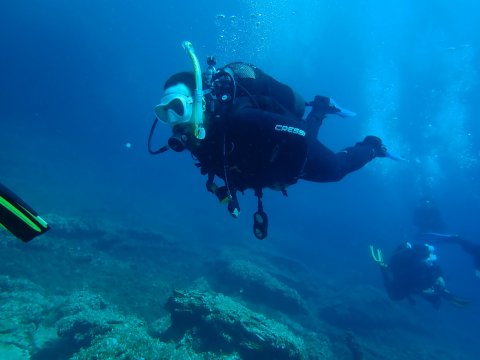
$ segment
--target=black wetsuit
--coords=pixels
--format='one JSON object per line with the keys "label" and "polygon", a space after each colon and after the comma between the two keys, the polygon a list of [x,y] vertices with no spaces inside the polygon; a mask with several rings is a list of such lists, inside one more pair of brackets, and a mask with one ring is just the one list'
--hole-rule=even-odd
{"label": "black wetsuit", "polygon": [[338,181],[351,172],[357,170],[374,158],[373,146],[359,143],[336,154],[317,140],[317,133],[325,114],[325,110],[313,108],[307,119],[303,119],[305,104],[304,100],[288,86],[277,81],[254,66],[238,63],[227,65],[234,71],[238,86],[234,103],[220,113],[211,113],[206,123],[208,136],[196,147],[191,148],[192,153],[199,161],[204,173],[213,174],[227,181],[233,189],[242,191],[246,189],[260,190],[266,187],[283,189],[301,179],[317,182],[329,182]]}
{"label": "black wetsuit", "polygon": [[[406,299],[413,303],[412,295],[418,295],[423,297],[437,307],[440,303],[441,298],[448,293],[438,284],[437,280],[442,276],[442,272],[439,266],[435,262],[427,263],[425,260],[429,257],[428,249],[425,244],[415,244],[411,247],[404,245],[398,247],[392,255],[386,267],[381,267],[385,287],[390,298],[395,301]],[[432,292],[424,292],[428,289],[432,289]]]}
{"label": "black wetsuit", "polygon": [[418,205],[414,210],[413,217],[413,223],[417,229],[419,234],[427,232],[440,232],[444,231],[445,227],[445,223],[442,218],[441,214],[438,208],[433,200],[428,198],[424,198]]}

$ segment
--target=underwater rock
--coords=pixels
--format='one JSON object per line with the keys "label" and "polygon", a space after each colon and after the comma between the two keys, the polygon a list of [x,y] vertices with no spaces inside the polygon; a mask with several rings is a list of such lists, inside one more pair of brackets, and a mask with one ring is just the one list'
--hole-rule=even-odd
{"label": "underwater rock", "polygon": [[267,318],[261,314],[252,311],[227,296],[198,291],[180,291],[176,290],[167,302],[166,307],[171,313],[172,325],[166,335],[176,337],[180,339],[194,335],[196,342],[192,346],[201,350],[212,350],[240,354],[241,358],[290,359],[303,359],[307,358],[305,342],[284,325]]}
{"label": "underwater rock", "polygon": [[306,306],[302,298],[296,290],[292,288],[264,269],[247,260],[233,260],[229,261],[220,261],[215,264],[215,275],[217,282],[222,290],[228,293],[235,293],[242,296],[241,297],[254,303],[259,303],[267,305],[272,308],[280,310],[286,313],[294,314],[306,312]]}
{"label": "underwater rock", "polygon": [[106,234],[105,225],[100,223],[99,221],[85,220],[74,217],[66,217],[55,214],[44,215],[52,229],[49,233],[49,236],[77,239],[82,238],[98,238],[103,236]]}
{"label": "underwater rock", "polygon": [[163,317],[156,320],[150,324],[149,325],[149,334],[154,337],[159,338],[170,328],[172,324],[170,315],[168,315]]}
{"label": "underwater rock", "polygon": [[52,331],[41,324],[52,310],[57,301],[55,297],[46,297],[42,288],[35,284],[25,279],[18,279],[7,276],[0,276],[0,357],[3,359],[27,359],[48,341],[56,338],[56,334]]}
{"label": "underwater rock", "polygon": [[98,295],[93,294],[86,291],[79,291],[72,294],[66,301],[59,311],[63,316],[56,322],[57,333],[60,338],[66,339],[82,346],[88,345],[97,335],[104,334],[113,329],[113,325],[125,323],[125,318],[116,312]]}
{"label": "underwater rock", "polygon": [[21,348],[14,344],[4,343],[0,341],[0,354],[2,359],[15,360],[19,360],[30,359],[30,355],[27,349]]}
{"label": "underwater rock", "polygon": [[354,330],[358,332],[370,332],[375,329],[391,329],[400,327],[413,329],[417,327],[401,309],[396,306],[386,295],[377,288],[366,286],[358,286],[338,295],[319,310],[319,315],[321,319],[336,327]]}
{"label": "underwater rock", "polygon": [[[107,359],[146,359],[150,360],[163,359],[195,359],[188,352],[175,349],[175,344],[167,344],[155,339],[148,335],[145,326],[141,322],[130,319],[125,322],[112,328],[109,332],[95,337],[89,347],[80,349],[71,359],[76,360]],[[178,357],[171,356],[175,353]]]}
{"label": "underwater rock", "polygon": [[137,359],[159,360],[180,359],[205,359],[200,357],[189,347],[171,343],[164,343],[148,334],[146,324],[137,317],[124,315],[118,312],[116,308],[105,301],[100,295],[83,290],[72,293],[56,310],[56,327],[58,335],[57,339],[47,344],[35,354],[35,359],[71,359],[75,360],[108,359],[122,359],[126,360]]}

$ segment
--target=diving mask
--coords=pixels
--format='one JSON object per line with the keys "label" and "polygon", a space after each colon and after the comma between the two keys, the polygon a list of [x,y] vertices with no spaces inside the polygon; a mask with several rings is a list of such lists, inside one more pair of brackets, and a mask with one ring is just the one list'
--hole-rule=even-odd
{"label": "diving mask", "polygon": [[173,127],[173,126],[191,121],[193,109],[193,103],[194,101],[192,96],[190,96],[188,88],[182,84],[178,84],[178,85],[168,88],[162,98],[160,103],[154,109],[155,114],[159,120]]}

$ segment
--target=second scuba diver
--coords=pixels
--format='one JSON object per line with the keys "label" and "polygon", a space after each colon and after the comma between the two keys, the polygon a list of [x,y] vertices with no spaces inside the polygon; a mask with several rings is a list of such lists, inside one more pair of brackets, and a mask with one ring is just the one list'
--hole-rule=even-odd
{"label": "second scuba diver", "polygon": [[[194,72],[181,72],[173,75],[164,83],[164,93],[159,104],[155,108],[156,118],[149,136],[149,151],[154,154],[171,149],[177,151],[189,150],[195,158],[202,174],[208,177],[206,184],[207,190],[216,195],[220,201],[227,203],[230,214],[236,218],[241,211],[236,194],[252,188],[258,199],[258,209],[254,216],[254,235],[261,240],[267,236],[268,218],[263,209],[262,192],[264,188],[280,190],[285,196],[287,188],[300,180],[319,182],[337,182],[348,174],[359,169],[375,158],[390,156],[380,138],[371,136],[339,152],[334,152],[317,140],[318,130],[327,114],[334,114],[344,117],[356,115],[350,111],[340,108],[330,97],[318,96],[310,103],[306,103],[300,95],[288,86],[276,80],[255,66],[240,62],[229,64],[220,69],[215,69],[215,60],[210,56],[206,73],[202,75],[192,45],[185,41],[184,46],[194,63]],[[152,135],[158,121],[169,125],[173,133],[167,145],[155,151],[151,149]],[[303,118],[306,105],[313,107],[307,117]],[[216,177],[224,181],[220,187],[214,181]]]}
{"label": "second scuba diver", "polygon": [[416,304],[413,296],[419,296],[431,303],[437,309],[439,308],[443,299],[457,306],[465,306],[469,304],[469,301],[453,295],[446,287],[445,281],[440,267],[437,262],[437,258],[433,246],[425,243],[411,244],[407,242],[396,249],[391,256],[387,264],[384,260],[382,250],[370,246],[371,255],[380,268],[385,288],[390,299],[394,301],[400,301],[406,299],[412,304]]}

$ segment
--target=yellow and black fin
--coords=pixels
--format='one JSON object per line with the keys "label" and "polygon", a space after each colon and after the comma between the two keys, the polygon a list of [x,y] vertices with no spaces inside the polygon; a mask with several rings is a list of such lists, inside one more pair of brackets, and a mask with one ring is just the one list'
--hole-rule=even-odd
{"label": "yellow and black fin", "polygon": [[0,226],[6,229],[23,242],[28,242],[37,236],[42,234],[49,230],[50,228],[46,221],[39,216],[36,212],[17,195],[12,191],[0,183]]}

